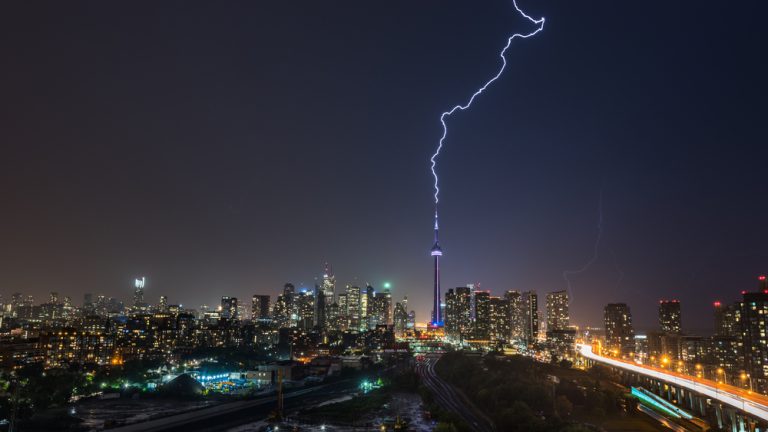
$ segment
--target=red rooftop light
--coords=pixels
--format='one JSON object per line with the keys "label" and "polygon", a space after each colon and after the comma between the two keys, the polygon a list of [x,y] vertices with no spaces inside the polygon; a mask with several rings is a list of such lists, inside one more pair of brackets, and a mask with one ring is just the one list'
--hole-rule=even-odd
{"label": "red rooftop light", "polygon": [[719,301],[715,301],[714,304],[715,307],[719,307],[721,306],[721,302]]}
{"label": "red rooftop light", "polygon": [[764,275],[762,275],[757,278],[761,281],[765,281],[766,280],[766,276]]}

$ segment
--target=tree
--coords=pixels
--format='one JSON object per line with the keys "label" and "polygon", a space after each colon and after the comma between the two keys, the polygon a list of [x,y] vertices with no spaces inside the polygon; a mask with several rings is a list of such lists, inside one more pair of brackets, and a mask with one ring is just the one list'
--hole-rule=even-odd
{"label": "tree", "polygon": [[569,399],[565,396],[561,395],[556,398],[555,403],[555,409],[558,415],[563,418],[570,416],[573,411],[573,405]]}
{"label": "tree", "polygon": [[435,432],[459,432],[455,425],[451,423],[441,422],[437,424],[437,426],[432,430]]}

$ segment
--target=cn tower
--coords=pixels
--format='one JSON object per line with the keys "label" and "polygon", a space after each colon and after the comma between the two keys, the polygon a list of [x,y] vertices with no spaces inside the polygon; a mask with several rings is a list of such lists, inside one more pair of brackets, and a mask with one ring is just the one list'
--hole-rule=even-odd
{"label": "cn tower", "polygon": [[434,294],[433,304],[432,319],[430,325],[432,327],[443,327],[444,324],[441,309],[440,267],[440,258],[442,255],[442,250],[439,244],[438,237],[438,214],[436,208],[435,212],[434,229],[434,244],[431,250],[431,255],[434,261],[434,279],[433,296]]}

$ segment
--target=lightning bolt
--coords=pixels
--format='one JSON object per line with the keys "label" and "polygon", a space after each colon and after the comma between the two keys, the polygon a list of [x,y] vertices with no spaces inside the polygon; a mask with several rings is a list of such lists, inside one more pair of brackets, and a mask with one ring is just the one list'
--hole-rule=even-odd
{"label": "lightning bolt", "polygon": [[446,122],[446,118],[451,116],[458,110],[462,111],[468,109],[472,104],[475,98],[484,92],[487,88],[490,85],[500,77],[504,71],[507,65],[507,61],[505,54],[511,45],[512,41],[516,38],[528,38],[533,36],[543,30],[545,21],[544,17],[537,20],[532,18],[520,9],[515,0],[513,0],[513,4],[517,12],[532,23],[539,25],[536,30],[527,34],[516,33],[509,37],[505,46],[500,53],[502,64],[497,73],[473,94],[465,105],[457,105],[448,111],[442,113],[440,120],[443,129],[443,133],[436,150],[430,159],[431,163],[431,171],[434,178],[434,200],[436,205],[439,200],[439,193],[438,176],[436,170],[436,159],[439,155],[447,136],[448,130]]}
{"label": "lightning bolt", "polygon": [[[573,298],[572,285],[570,280],[570,276],[583,273],[589,269],[599,258],[599,250],[601,241],[603,234],[603,193],[601,189],[600,194],[598,208],[598,215],[597,234],[592,257],[587,263],[577,270],[567,270],[563,272],[563,277],[566,281],[568,294],[569,297]],[[620,272],[621,278],[623,278],[623,272],[616,267],[618,272]],[[615,254],[614,256],[614,266],[615,264]]]}
{"label": "lightning bolt", "polygon": [[[603,191],[601,190],[599,195],[598,212],[597,234],[594,246],[592,258],[583,266],[577,270],[567,270],[563,272],[563,278],[566,280],[568,296],[573,300],[573,289],[570,276],[580,274],[588,270],[599,258],[599,252],[601,245],[603,234]],[[613,266],[617,276],[616,287],[619,287],[625,276],[624,271],[619,267],[615,251],[607,245],[603,245],[604,251],[606,249],[611,256]]]}

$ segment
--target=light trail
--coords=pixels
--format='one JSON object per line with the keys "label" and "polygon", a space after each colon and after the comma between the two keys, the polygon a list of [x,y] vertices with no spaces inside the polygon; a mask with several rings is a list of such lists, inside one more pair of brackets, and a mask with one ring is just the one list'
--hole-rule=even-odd
{"label": "light trail", "polygon": [[593,352],[591,344],[577,344],[577,349],[582,357],[647,376],[661,380],[711,398],[764,420],[768,421],[768,397],[729,385],[723,384],[700,378],[693,377],[666,370],[651,367],[603,356]]}
{"label": "light trail", "polygon": [[436,206],[439,200],[439,187],[438,176],[436,170],[436,159],[439,155],[447,136],[448,130],[446,122],[446,118],[451,116],[458,110],[466,110],[471,106],[475,98],[486,90],[486,88],[501,76],[507,65],[507,61],[505,54],[511,45],[512,41],[516,38],[528,38],[538,33],[544,29],[545,17],[535,20],[520,9],[515,0],[513,0],[513,4],[518,13],[519,13],[530,22],[538,25],[537,29],[530,33],[524,34],[520,33],[516,33],[509,37],[507,43],[500,53],[502,64],[498,72],[473,94],[465,105],[457,105],[448,111],[442,113],[440,119],[443,129],[443,133],[436,150],[430,159],[431,163],[431,171],[434,178],[434,200]]}

